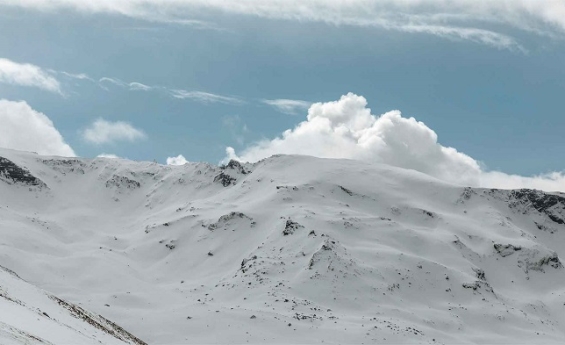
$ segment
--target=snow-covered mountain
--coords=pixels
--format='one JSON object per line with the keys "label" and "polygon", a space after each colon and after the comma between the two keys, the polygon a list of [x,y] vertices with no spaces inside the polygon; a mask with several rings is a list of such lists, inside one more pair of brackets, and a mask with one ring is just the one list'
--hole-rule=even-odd
{"label": "snow-covered mountain", "polygon": [[[163,166],[155,163],[99,158],[93,160],[51,157],[1,149],[0,157],[0,265],[18,274],[24,281],[0,269],[0,342],[17,343],[88,343],[84,339],[109,343],[145,341],[150,344],[212,343],[378,343],[563,343],[565,339],[565,272],[560,258],[565,254],[565,195],[529,190],[474,189],[450,185],[414,171],[358,161],[321,159],[301,156],[275,156],[252,165],[233,162],[221,167],[195,162],[180,166]],[[123,332],[113,336],[83,318],[83,314]]]}

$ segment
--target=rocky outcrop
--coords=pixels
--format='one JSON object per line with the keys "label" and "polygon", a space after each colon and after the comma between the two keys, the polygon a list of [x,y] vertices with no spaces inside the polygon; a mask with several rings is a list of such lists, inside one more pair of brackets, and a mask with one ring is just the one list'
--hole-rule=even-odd
{"label": "rocky outcrop", "polygon": [[227,187],[236,183],[237,179],[227,174],[222,171],[220,174],[215,177],[213,181],[216,183],[220,183],[223,185],[221,186]]}
{"label": "rocky outcrop", "polygon": [[109,188],[114,187],[130,189],[135,189],[140,188],[141,184],[137,181],[128,178],[124,176],[113,175],[113,177],[107,181],[106,182],[106,187]]}
{"label": "rocky outcrop", "polygon": [[537,190],[525,189],[512,190],[508,191],[496,189],[491,189],[484,192],[486,196],[491,196],[506,201],[510,209],[523,214],[528,214],[533,211],[535,211],[549,218],[550,220],[559,225],[565,225],[565,196],[557,194],[549,193]]}
{"label": "rocky outcrop", "polygon": [[10,184],[17,184],[31,186],[42,187],[46,187],[45,183],[36,177],[31,174],[28,170],[19,166],[13,162],[5,158],[0,157],[0,179]]}
{"label": "rocky outcrop", "polygon": [[554,222],[561,225],[565,225],[565,197],[553,194],[549,194],[541,191],[528,189],[512,190],[510,193],[509,207],[521,209],[524,207],[530,207],[541,213],[546,215]]}

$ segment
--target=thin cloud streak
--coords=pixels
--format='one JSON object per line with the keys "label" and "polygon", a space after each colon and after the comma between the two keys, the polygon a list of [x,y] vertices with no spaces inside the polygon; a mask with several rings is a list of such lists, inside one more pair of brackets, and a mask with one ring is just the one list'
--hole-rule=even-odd
{"label": "thin cloud streak", "polygon": [[268,100],[266,99],[261,101],[263,103],[273,107],[280,112],[291,115],[296,115],[300,114],[306,110],[311,106],[312,102],[302,101],[304,100],[280,99],[276,99]]}
{"label": "thin cloud streak", "polygon": [[515,39],[502,31],[501,26],[548,37],[565,37],[565,2],[558,0],[533,1],[529,0],[341,0],[244,0],[237,1],[225,0],[172,0],[165,3],[157,0],[99,0],[93,1],[53,0],[4,0],[0,6],[18,7],[27,9],[44,11],[73,10],[85,14],[117,14],[154,22],[164,22],[205,27],[212,24],[198,20],[212,11],[271,19],[305,22],[320,22],[333,25],[366,26],[409,33],[422,33],[459,41],[465,40],[503,49],[526,51]]}
{"label": "thin cloud streak", "polygon": [[207,104],[210,103],[219,103],[239,105],[246,103],[244,101],[238,98],[219,95],[211,93],[199,91],[190,91],[178,89],[174,90],[171,90],[171,94],[174,98],[183,99],[188,99]]}

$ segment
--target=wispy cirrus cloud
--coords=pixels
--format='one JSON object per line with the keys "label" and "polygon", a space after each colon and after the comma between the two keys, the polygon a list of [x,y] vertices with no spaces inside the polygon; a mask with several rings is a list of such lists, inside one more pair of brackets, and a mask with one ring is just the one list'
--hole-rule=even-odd
{"label": "wispy cirrus cloud", "polygon": [[127,141],[132,142],[146,138],[146,134],[141,130],[134,127],[127,122],[119,121],[113,122],[100,118],[96,120],[88,127],[82,131],[82,136],[85,141],[95,144],[104,144],[113,143],[119,141]]}
{"label": "wispy cirrus cloud", "polygon": [[232,104],[236,105],[245,103],[242,99],[205,92],[199,91],[190,91],[178,89],[173,89],[175,90],[170,90],[171,94],[174,98],[183,99],[188,99],[203,103],[219,103]]}
{"label": "wispy cirrus cloud", "polygon": [[108,92],[110,90],[107,86],[112,86],[133,91],[152,91],[164,93],[176,99],[184,99],[198,102],[206,104],[221,103],[225,104],[240,105],[246,103],[245,101],[237,97],[221,95],[213,93],[201,91],[191,91],[180,89],[174,89],[162,86],[148,85],[138,82],[126,82],[117,78],[111,77],[101,77],[98,82],[99,86]]}
{"label": "wispy cirrus cloud", "polygon": [[302,101],[304,100],[280,99],[273,99],[271,100],[262,100],[262,103],[266,104],[273,107],[279,111],[286,114],[293,115],[297,115],[303,112],[309,108],[312,102]]}
{"label": "wispy cirrus cloud", "polygon": [[226,0],[173,0],[165,2],[158,0],[87,0],[83,1],[65,0],[4,0],[0,5],[45,11],[72,10],[88,14],[117,14],[157,22],[170,22],[201,25],[210,25],[197,19],[215,11],[235,15],[304,22],[319,22],[335,25],[340,25],[370,27],[401,32],[429,34],[453,40],[462,40],[471,41],[503,49],[524,50],[514,37],[508,34],[508,28],[545,36],[565,37],[565,2],[561,0],[366,0],[243,0],[236,1]]}
{"label": "wispy cirrus cloud", "polygon": [[63,95],[60,83],[52,73],[35,65],[27,63],[20,63],[4,58],[0,58],[0,83],[4,83],[14,85],[39,88],[45,90]]}
{"label": "wispy cirrus cloud", "polygon": [[67,78],[81,80],[87,80],[91,82],[96,83],[96,81],[88,76],[87,74],[83,73],[70,73],[63,71],[57,72],[60,73],[67,77]]}
{"label": "wispy cirrus cloud", "polygon": [[137,82],[132,82],[128,84],[129,89],[133,91],[148,91],[154,89],[154,87],[150,86]]}
{"label": "wispy cirrus cloud", "polygon": [[124,82],[119,79],[110,77],[103,77],[98,80],[98,84],[103,88],[106,89],[108,89],[104,86],[110,84],[116,86],[122,87],[126,87],[127,85],[128,84]]}

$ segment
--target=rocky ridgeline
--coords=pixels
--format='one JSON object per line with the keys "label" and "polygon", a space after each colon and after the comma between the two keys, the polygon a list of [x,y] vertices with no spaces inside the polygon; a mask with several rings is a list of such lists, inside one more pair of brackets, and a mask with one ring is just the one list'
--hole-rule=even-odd
{"label": "rocky ridgeline", "polygon": [[[486,197],[490,196],[507,203],[509,208],[525,215],[529,214],[534,211],[546,216],[553,222],[559,225],[565,225],[565,197],[561,194],[544,192],[539,190],[525,189],[510,190],[490,189],[481,191],[481,190],[468,187],[464,189],[457,202],[462,204],[468,201],[474,196]],[[536,223],[541,230],[545,230],[545,226]]]}
{"label": "rocky ridgeline", "polygon": [[54,170],[64,175],[71,173],[75,173],[83,175],[85,174],[85,169],[89,168],[85,163],[78,159],[42,159],[38,160],[45,165],[50,167]]}
{"label": "rocky ridgeline", "polygon": [[27,169],[20,167],[11,161],[5,158],[0,157],[0,179],[8,183],[13,184],[18,184],[30,186],[41,187],[47,187],[45,183],[36,177],[31,174]]}
{"label": "rocky ridgeline", "polygon": [[514,208],[526,213],[528,208],[532,208],[541,213],[546,215],[554,222],[561,225],[565,225],[565,197],[553,194],[549,194],[538,190],[524,189],[512,190],[509,195],[509,207]]}
{"label": "rocky ridgeline", "polygon": [[62,307],[66,309],[76,318],[84,321],[94,327],[125,343],[140,345],[147,345],[147,344],[115,323],[101,316],[90,312],[77,305],[68,302],[62,299],[52,295],[48,296]]}

